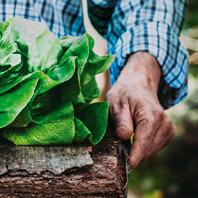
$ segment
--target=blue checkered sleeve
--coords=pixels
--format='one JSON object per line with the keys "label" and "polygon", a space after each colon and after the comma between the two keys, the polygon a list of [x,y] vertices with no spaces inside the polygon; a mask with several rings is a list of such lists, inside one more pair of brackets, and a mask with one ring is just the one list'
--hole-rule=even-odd
{"label": "blue checkered sleeve", "polygon": [[[185,6],[185,0],[132,0],[114,1],[106,0],[108,1],[92,0],[92,3],[98,6],[98,10],[102,9],[113,8],[112,15],[109,19],[108,23],[104,21],[97,24],[108,24],[108,28],[106,33],[106,37],[108,41],[108,49],[110,53],[116,54],[116,60],[110,69],[111,73],[111,82],[114,84],[126,62],[128,56],[139,51],[145,51],[155,56],[161,66],[162,76],[161,82],[160,82],[158,95],[161,103],[165,108],[172,106],[182,100],[187,94],[188,55],[187,52],[181,44],[179,40],[179,35],[184,14]],[[108,14],[104,15],[107,19]],[[95,11],[95,17],[98,15]],[[116,3],[116,5],[112,5]]]}
{"label": "blue checkered sleeve", "polygon": [[[114,84],[127,60],[127,56],[139,51],[145,51],[155,56],[161,66],[162,74],[158,95],[162,105],[167,108],[179,102],[186,96],[187,92],[188,55],[186,51],[181,44],[179,40],[179,34],[183,18],[185,6],[185,0],[88,0],[89,13],[92,23],[101,34],[107,38],[108,44],[108,51],[116,55],[116,59],[110,70],[111,74],[111,82]],[[48,25],[49,29],[59,37],[69,34],[74,35],[79,35],[84,33],[83,19],[81,5],[80,1],[72,0],[36,0],[32,1],[28,0],[3,0],[0,4],[0,22],[9,18],[17,16],[33,20],[40,21]]]}
{"label": "blue checkered sleeve", "polygon": [[47,0],[1,0],[0,7],[0,21],[4,21],[7,19],[15,17],[20,17],[36,21],[39,21],[47,25],[50,30],[58,37],[60,38],[66,35],[71,35],[75,36],[83,34],[85,31],[83,24],[83,20],[81,4],[81,0]]}

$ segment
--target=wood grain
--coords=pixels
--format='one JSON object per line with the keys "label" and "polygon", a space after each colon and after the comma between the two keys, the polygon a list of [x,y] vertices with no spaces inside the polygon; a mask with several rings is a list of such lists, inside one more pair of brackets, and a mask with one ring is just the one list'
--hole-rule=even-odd
{"label": "wood grain", "polygon": [[125,197],[127,179],[127,173],[125,161],[125,157],[123,152],[121,143],[115,138],[108,134],[100,144],[92,148],[92,152],[89,146],[79,147],[16,147],[0,146],[0,161],[1,159],[0,168],[0,197],[7,197],[5,198],[14,197],[28,197],[50,197],[54,198],[59,197],[69,197],[73,198],[90,197],[121,197]]}

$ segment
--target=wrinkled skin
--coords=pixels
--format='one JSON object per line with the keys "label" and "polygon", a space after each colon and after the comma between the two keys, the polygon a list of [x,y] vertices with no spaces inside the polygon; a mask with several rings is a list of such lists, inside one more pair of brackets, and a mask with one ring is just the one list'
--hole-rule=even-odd
{"label": "wrinkled skin", "polygon": [[129,58],[117,81],[107,94],[107,99],[110,103],[110,111],[114,124],[117,136],[122,140],[129,140],[134,131],[134,141],[131,147],[130,154],[130,164],[133,169],[138,166],[142,160],[157,152],[168,144],[172,139],[174,135],[174,128],[169,118],[168,118],[158,100],[157,93],[158,86],[161,75],[160,66],[154,57],[145,52],[139,52],[129,57]]}

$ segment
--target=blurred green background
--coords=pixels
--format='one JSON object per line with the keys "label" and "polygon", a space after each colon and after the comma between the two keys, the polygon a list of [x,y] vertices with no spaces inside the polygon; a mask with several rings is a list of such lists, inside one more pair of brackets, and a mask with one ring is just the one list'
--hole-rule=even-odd
{"label": "blurred green background", "polygon": [[[169,110],[167,112],[172,119],[176,127],[177,133],[176,137],[170,145],[159,153],[151,158],[143,162],[136,170],[132,170],[129,177],[129,184],[128,188],[129,190],[128,197],[131,198],[198,198],[198,64],[190,65],[189,84],[189,94],[187,98],[184,102]],[[186,13],[183,28],[184,34],[188,33],[189,28],[196,28],[196,39],[198,39],[198,0],[190,0]]]}

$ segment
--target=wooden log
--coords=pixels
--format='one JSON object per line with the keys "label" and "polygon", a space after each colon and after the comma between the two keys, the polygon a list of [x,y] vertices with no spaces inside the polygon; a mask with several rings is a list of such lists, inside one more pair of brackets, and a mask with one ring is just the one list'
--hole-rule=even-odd
{"label": "wooden log", "polygon": [[119,197],[125,197],[127,184],[127,173],[124,154],[121,143],[114,137],[107,135],[100,144],[92,148],[89,146],[53,147],[55,146],[43,147],[28,147],[0,146],[0,197],[12,198],[17,197],[23,197],[27,198],[34,197],[53,197],[51,198],[60,197],[78,198],[85,197],[101,198],[110,197],[114,198]]}

